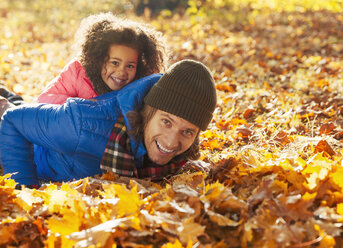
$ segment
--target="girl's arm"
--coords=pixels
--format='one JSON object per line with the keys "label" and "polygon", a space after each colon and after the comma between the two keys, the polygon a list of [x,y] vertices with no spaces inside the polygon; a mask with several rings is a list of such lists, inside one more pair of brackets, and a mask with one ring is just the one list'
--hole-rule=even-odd
{"label": "girl's arm", "polygon": [[77,60],[73,60],[73,61],[69,63],[57,77],[52,80],[44,91],[40,94],[38,98],[38,102],[44,103],[64,104],[69,97],[75,97],[89,99],[97,96],[93,88],[92,84],[88,78],[82,66]]}
{"label": "girl's arm", "polygon": [[30,185],[38,184],[33,152],[33,143],[49,149],[67,154],[73,154],[79,141],[79,132],[82,121],[78,113],[66,104],[62,106],[54,105],[32,104],[16,108],[10,109],[5,113],[1,122],[0,131],[0,162],[3,167],[5,173],[18,173],[11,177],[21,184]]}

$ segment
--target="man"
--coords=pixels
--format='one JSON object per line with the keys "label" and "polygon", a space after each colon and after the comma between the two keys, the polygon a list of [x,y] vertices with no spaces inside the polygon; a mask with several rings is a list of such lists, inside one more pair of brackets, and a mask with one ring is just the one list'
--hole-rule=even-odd
{"label": "man", "polygon": [[205,130],[210,122],[216,105],[216,91],[214,81],[208,69],[202,63],[191,60],[183,60],[172,65],[164,75],[154,74],[132,83],[120,90],[103,95],[91,100],[71,98],[63,105],[39,104],[25,105],[7,110],[2,119],[0,130],[0,160],[5,173],[16,173],[11,177],[21,184],[28,185],[39,185],[40,180],[49,181],[68,181],[98,174],[110,170],[120,175],[158,180],[166,176],[174,174],[190,159],[196,159],[199,154],[198,138],[200,130]]}

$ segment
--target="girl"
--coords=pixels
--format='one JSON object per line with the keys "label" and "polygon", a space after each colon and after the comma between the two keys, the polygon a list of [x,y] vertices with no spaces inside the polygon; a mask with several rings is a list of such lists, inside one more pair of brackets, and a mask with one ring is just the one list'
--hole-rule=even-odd
{"label": "girl", "polygon": [[37,102],[62,104],[70,97],[75,97],[89,99],[109,92],[114,90],[118,90],[135,80],[151,74],[161,72],[167,67],[168,55],[165,41],[161,34],[152,28],[144,24],[119,18],[110,13],[100,13],[102,14],[92,15],[82,20],[80,27],[75,36],[77,41],[76,45],[80,52],[79,56],[68,63],[59,76],[56,77],[40,95]]}

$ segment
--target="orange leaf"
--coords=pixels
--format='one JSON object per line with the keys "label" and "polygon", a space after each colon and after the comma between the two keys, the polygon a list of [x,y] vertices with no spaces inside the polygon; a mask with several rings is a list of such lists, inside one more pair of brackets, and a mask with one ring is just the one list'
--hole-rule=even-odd
{"label": "orange leaf", "polygon": [[247,109],[243,114],[243,116],[245,119],[249,119],[251,116],[252,118],[252,116],[254,112],[254,110],[252,109]]}
{"label": "orange leaf", "polygon": [[274,139],[275,142],[276,140],[276,145],[280,146],[284,146],[289,143],[291,142],[291,138],[289,137],[288,136],[286,132],[285,134],[285,132],[281,130],[281,132],[280,130]]}
{"label": "orange leaf", "polygon": [[230,92],[234,92],[236,91],[236,87],[238,87],[234,84],[218,84],[216,87],[217,90],[219,91]]}
{"label": "orange leaf", "polygon": [[329,134],[337,127],[334,124],[330,123],[326,124],[323,124],[320,128],[320,132],[321,136],[323,134]]}
{"label": "orange leaf", "polygon": [[253,132],[252,130],[246,127],[239,127],[241,128],[237,128],[236,130],[238,133],[240,137],[244,138],[248,138]]}
{"label": "orange leaf", "polygon": [[324,140],[320,140],[322,141],[319,141],[314,150],[315,153],[319,153],[323,152],[323,156],[330,157],[334,155],[335,155],[335,153],[328,143]]}

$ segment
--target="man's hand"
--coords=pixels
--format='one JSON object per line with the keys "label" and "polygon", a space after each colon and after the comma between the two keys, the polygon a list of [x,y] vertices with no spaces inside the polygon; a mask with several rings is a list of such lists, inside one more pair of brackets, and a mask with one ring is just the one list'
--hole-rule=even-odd
{"label": "man's hand", "polygon": [[210,170],[211,164],[200,160],[195,160],[197,161],[190,161],[186,162],[186,164],[182,167],[182,171],[187,171],[196,172],[200,171],[206,173],[210,172]]}

